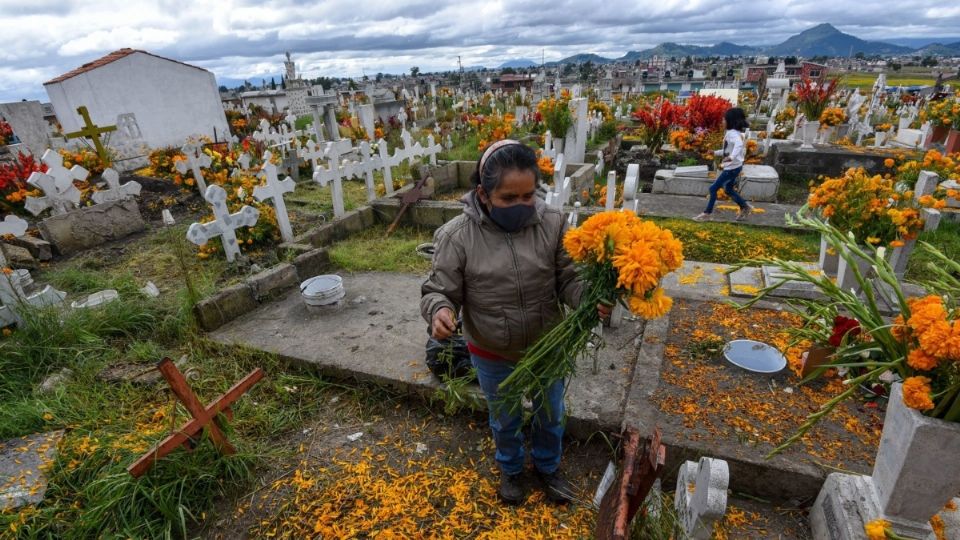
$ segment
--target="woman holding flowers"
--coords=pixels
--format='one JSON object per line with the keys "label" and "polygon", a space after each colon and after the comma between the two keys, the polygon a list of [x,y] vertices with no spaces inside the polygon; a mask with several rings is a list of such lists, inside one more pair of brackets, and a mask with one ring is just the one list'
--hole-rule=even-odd
{"label": "woman holding flowers", "polygon": [[709,189],[709,200],[704,212],[695,217],[694,221],[707,221],[711,219],[719,190],[723,189],[740,208],[736,220],[741,221],[749,216],[752,206],[743,199],[735,189],[735,183],[742,170],[746,154],[746,145],[744,133],[749,126],[744,110],[740,108],[731,108],[725,113],[724,120],[726,131],[723,143],[723,159],[720,166],[722,171]]}
{"label": "woman holding flowers", "polygon": [[[496,459],[502,472],[498,494],[505,503],[522,503],[526,495],[521,475],[525,465],[522,406],[518,403],[504,404],[499,385],[511,374],[529,346],[563,319],[560,302],[572,307],[578,306],[583,288],[572,261],[562,245],[567,226],[562,213],[545,205],[536,195],[539,175],[537,156],[532,149],[514,140],[503,140],[490,145],[479,160],[473,178],[476,189],[463,197],[464,212],[436,231],[432,271],[422,287],[421,311],[436,339],[448,338],[456,329],[457,314],[462,313],[463,329],[478,378],[488,403],[490,424],[496,446]],[[532,460],[547,495],[554,502],[568,502],[572,489],[559,473],[564,425],[564,379],[558,379],[543,392],[533,396],[536,411],[532,423]],[[597,306],[598,317],[609,316],[609,308]]]}

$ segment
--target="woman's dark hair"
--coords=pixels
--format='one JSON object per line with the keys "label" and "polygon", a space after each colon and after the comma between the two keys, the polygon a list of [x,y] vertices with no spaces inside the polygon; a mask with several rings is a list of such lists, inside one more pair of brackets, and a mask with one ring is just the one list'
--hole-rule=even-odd
{"label": "woman's dark hair", "polygon": [[742,108],[736,107],[727,110],[724,117],[726,123],[727,129],[734,129],[742,132],[747,130],[749,127],[749,122],[747,121],[745,112]]}
{"label": "woman's dark hair", "polygon": [[530,170],[534,173],[537,185],[539,185],[540,178],[536,152],[525,144],[508,144],[493,151],[484,163],[482,172],[480,168],[480,158],[477,162],[477,167],[471,177],[471,182],[475,185],[482,185],[486,194],[492,194],[500,184],[506,170]]}

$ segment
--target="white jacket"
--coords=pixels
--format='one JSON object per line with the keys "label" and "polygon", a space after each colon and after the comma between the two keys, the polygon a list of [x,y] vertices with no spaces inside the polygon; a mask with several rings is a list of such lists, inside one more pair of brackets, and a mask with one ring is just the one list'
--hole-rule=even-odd
{"label": "white jacket", "polygon": [[746,152],[745,139],[745,134],[737,130],[730,129],[726,131],[723,143],[723,149],[724,157],[721,164],[721,168],[725,170],[735,169],[743,166]]}

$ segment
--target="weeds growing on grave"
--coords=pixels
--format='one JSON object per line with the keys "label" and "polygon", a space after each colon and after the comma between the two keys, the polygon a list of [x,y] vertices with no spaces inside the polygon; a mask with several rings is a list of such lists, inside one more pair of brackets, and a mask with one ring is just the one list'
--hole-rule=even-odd
{"label": "weeds growing on grave", "polygon": [[[121,298],[100,308],[86,310],[24,309],[24,325],[0,342],[0,438],[5,439],[40,431],[68,429],[49,474],[49,487],[42,504],[0,514],[0,531],[19,537],[84,538],[95,537],[184,537],[202,519],[216,498],[237,492],[252,479],[255,468],[277,453],[271,444],[315,412],[333,385],[318,377],[300,373],[268,354],[220,350],[193,333],[189,318],[190,297],[184,288],[151,299],[138,292],[138,281],[128,272],[113,273],[100,266],[84,270],[82,262],[42,277],[46,281],[77,295],[107,288],[117,289]],[[154,386],[103,382],[97,375],[106,367],[128,362],[149,369],[161,356],[182,357],[194,391],[206,403],[255,367],[263,367],[269,375],[235,405],[229,436],[240,452],[232,456],[220,456],[209,442],[201,440],[193,452],[175,451],[137,481],[125,471],[129,464],[190,417],[172,397],[163,382]],[[66,368],[74,373],[63,383],[47,394],[35,390],[45,377]],[[202,275],[196,286],[205,293],[212,282]]]}
{"label": "weeds growing on grave", "polygon": [[386,227],[378,225],[364,230],[331,247],[329,251],[331,262],[337,266],[349,272],[379,271],[386,272],[410,272],[419,273],[426,272],[430,266],[430,260],[419,256],[416,252],[417,245],[431,241],[432,235],[429,230],[418,228],[400,228],[388,238],[384,238]]}

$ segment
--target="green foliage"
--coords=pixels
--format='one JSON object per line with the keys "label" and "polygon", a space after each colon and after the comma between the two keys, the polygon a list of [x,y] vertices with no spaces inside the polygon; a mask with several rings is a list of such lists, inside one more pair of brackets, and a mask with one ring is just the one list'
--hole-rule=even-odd
{"label": "green foliage", "polygon": [[385,238],[386,229],[382,226],[375,226],[334,245],[330,250],[331,261],[337,266],[349,272],[374,271],[424,273],[430,268],[430,260],[421,257],[414,251],[417,245],[431,241],[432,233],[422,229],[398,228],[390,237]]}

